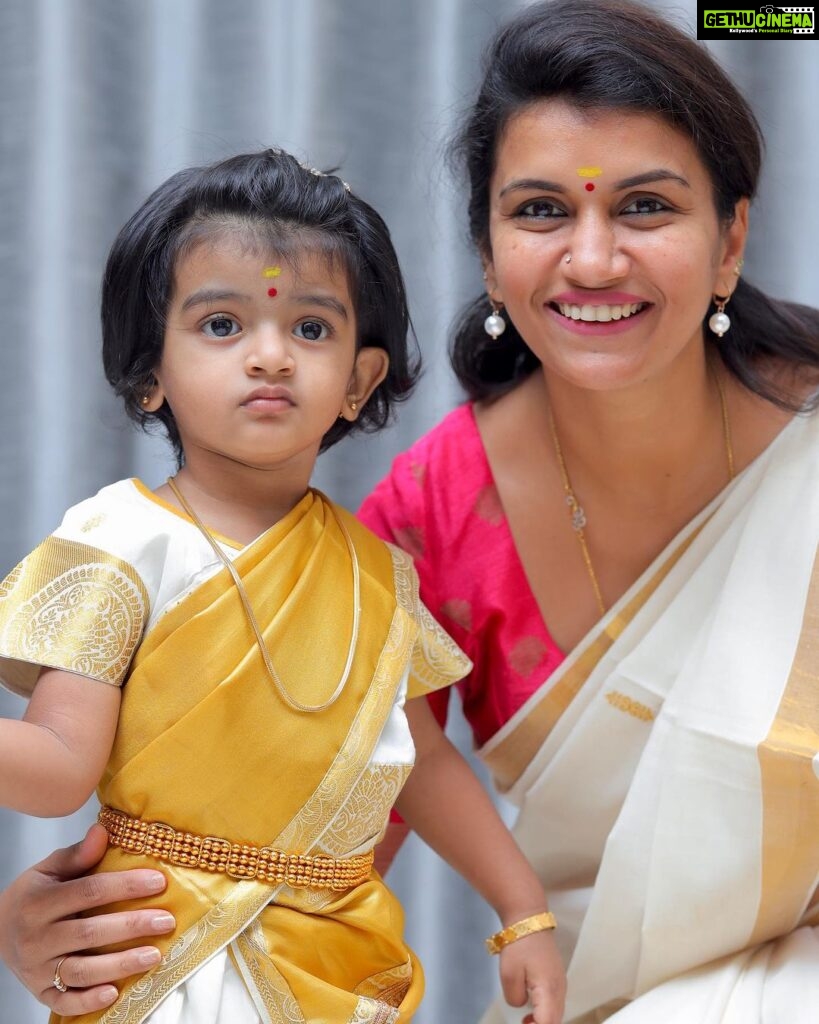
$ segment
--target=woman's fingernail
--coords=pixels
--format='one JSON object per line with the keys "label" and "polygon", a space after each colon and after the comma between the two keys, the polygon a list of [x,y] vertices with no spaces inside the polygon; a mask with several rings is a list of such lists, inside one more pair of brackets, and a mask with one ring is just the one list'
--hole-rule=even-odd
{"label": "woman's fingernail", "polygon": [[158,873],[156,873],[149,876],[146,880],[145,888],[149,891],[154,892],[159,892],[165,889],[166,882],[164,876]]}
{"label": "woman's fingernail", "polygon": [[140,965],[145,966],[151,966],[157,964],[161,959],[161,952],[157,949],[151,949],[140,952],[137,958]]}
{"label": "woman's fingernail", "polygon": [[106,986],[98,991],[98,1002],[100,1006],[107,1006],[116,1000],[119,994],[117,989],[112,986]]}
{"label": "woman's fingernail", "polygon": [[175,919],[169,914],[158,914],[151,919],[151,926],[154,930],[162,932],[172,930],[175,926]]}

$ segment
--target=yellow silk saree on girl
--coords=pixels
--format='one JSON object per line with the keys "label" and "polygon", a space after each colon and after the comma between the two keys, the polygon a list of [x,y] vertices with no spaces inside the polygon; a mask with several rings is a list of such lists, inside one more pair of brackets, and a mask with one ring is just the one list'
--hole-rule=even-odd
{"label": "yellow silk saree on girl", "polygon": [[[497,782],[521,808],[514,834],[543,880],[561,927],[557,934],[568,968],[566,1024],[812,1024],[819,1016],[819,628],[819,414],[797,418],[667,549],[525,705],[481,751]],[[520,1014],[498,1004],[485,1017],[486,1024],[520,1019]]]}
{"label": "yellow silk saree on girl", "polygon": [[170,881],[162,904],[176,916],[176,934],[158,942],[164,959],[150,974],[122,987],[119,1001],[106,1011],[73,1020],[121,1024],[301,1022],[356,1024],[409,1021],[424,987],[418,963],[402,939],[402,911],[368,863],[412,762],[412,744],[403,710],[404,699],[450,683],[468,671],[468,662],[418,601],[416,576],[407,557],[383,543],[313,490],[284,519],[242,550],[217,537],[241,578],[283,686],[296,700],[313,707],[326,701],[343,672],[352,633],[352,562],[339,518],[349,532],[360,567],[360,628],[349,678],[337,701],[321,712],[305,713],[288,704],[270,680],[232,579],[193,523],[134,481],[122,481],[68,512],[62,526],[7,578],[0,593],[0,673],[7,686],[29,692],[40,665],[63,668],[115,685],[126,681],[116,741],[99,791],[113,843],[99,868],[162,867]]}

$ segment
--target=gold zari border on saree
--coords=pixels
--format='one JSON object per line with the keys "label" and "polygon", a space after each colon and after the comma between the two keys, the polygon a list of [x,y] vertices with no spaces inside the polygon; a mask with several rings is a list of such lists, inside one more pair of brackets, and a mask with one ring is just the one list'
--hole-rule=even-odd
{"label": "gold zari border on saree", "polygon": [[[0,657],[37,666],[72,672],[114,685],[121,685],[142,634],[149,609],[149,595],[140,577],[130,564],[103,550],[82,543],[52,536],[39,545],[0,585]],[[3,678],[14,691],[27,696],[33,688],[38,672],[14,665],[4,667]]]}
{"label": "gold zari border on saree", "polygon": [[819,876],[819,844],[816,839],[819,816],[819,786],[814,759],[819,748],[819,558],[818,554],[813,565],[799,639],[787,684],[768,735],[758,748],[762,787],[763,818],[761,895],[751,945],[788,933],[796,926]]}

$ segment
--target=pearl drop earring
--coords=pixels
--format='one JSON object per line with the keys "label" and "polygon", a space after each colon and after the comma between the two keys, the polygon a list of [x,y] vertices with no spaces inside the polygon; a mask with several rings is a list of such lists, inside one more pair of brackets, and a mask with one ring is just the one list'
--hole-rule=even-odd
{"label": "pearl drop earring", "polygon": [[484,320],[484,330],[494,341],[505,332],[507,324],[501,314],[502,306],[495,306],[493,302],[493,312]]}
{"label": "pearl drop earring", "polygon": [[725,312],[725,307],[731,296],[721,297],[715,295],[713,300],[716,304],[717,310],[709,319],[708,324],[710,330],[720,338],[730,329],[731,325],[730,317]]}

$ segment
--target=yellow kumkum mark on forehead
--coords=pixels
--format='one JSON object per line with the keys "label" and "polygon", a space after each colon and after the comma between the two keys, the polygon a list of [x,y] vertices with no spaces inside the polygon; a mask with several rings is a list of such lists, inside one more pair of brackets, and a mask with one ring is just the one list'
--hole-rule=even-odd
{"label": "yellow kumkum mark on forehead", "polygon": [[277,266],[270,266],[263,269],[262,274],[263,278],[275,278],[281,275],[282,271],[280,266],[276,265]]}
{"label": "yellow kumkum mark on forehead", "polygon": [[578,168],[577,172],[580,177],[587,178],[592,178],[600,176],[602,173],[602,168],[595,166],[589,166],[587,167],[582,167]]}

